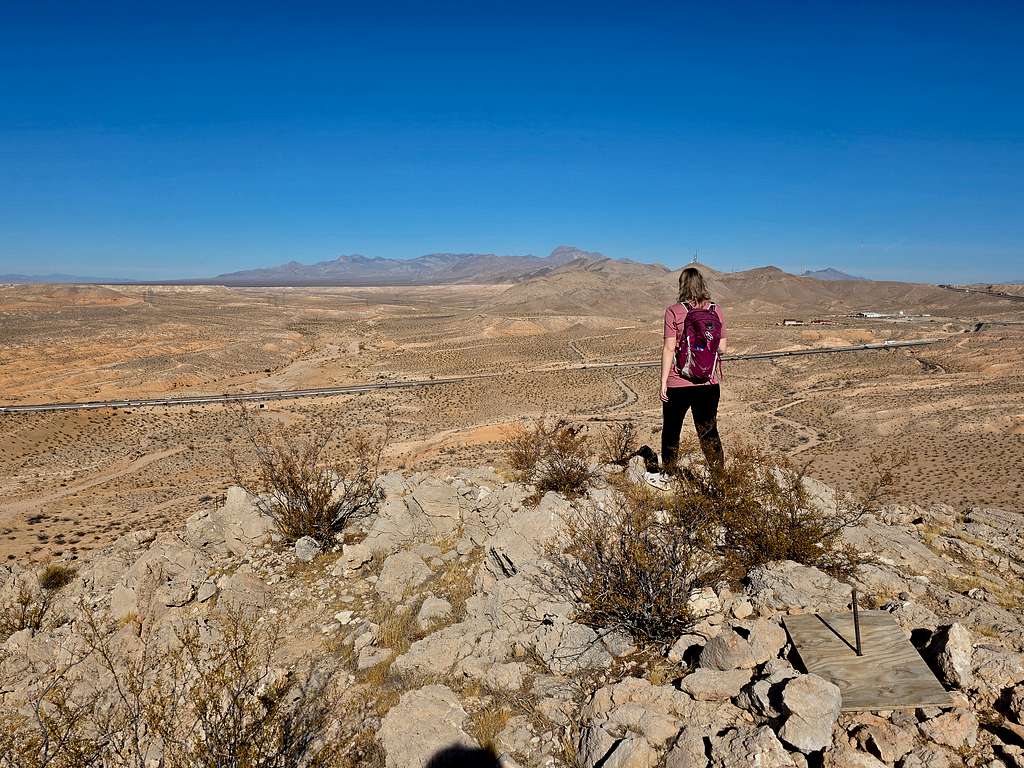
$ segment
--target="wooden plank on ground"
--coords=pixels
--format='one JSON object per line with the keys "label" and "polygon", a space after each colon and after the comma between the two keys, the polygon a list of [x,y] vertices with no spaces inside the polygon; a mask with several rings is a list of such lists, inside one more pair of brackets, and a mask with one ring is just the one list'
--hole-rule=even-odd
{"label": "wooden plank on ground", "polygon": [[842,709],[846,711],[906,709],[931,706],[950,706],[950,696],[889,613],[882,611],[860,611],[863,656],[858,657],[855,652],[855,634],[852,613],[792,615],[784,619],[785,626],[807,670],[833,682],[842,692]]}

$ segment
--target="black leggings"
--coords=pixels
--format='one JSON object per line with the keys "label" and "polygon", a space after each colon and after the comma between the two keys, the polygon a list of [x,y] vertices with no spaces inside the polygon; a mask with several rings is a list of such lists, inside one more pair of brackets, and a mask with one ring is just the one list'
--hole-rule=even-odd
{"label": "black leggings", "polygon": [[667,388],[668,402],[663,402],[662,457],[662,466],[667,469],[672,467],[676,462],[682,425],[687,411],[692,408],[694,425],[705,457],[712,468],[721,468],[724,464],[724,453],[717,427],[717,413],[720,396],[720,385],[714,384]]}

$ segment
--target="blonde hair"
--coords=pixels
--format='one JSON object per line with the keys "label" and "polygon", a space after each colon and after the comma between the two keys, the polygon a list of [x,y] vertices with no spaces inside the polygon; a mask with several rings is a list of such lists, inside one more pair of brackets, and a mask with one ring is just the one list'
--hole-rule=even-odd
{"label": "blonde hair", "polygon": [[711,296],[703,276],[697,268],[693,267],[684,268],[679,277],[679,285],[678,302],[698,304],[704,301],[711,301]]}

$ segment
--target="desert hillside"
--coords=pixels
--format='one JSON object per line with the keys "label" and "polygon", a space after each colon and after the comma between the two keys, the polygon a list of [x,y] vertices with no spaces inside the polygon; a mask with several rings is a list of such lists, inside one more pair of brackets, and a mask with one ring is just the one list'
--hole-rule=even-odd
{"label": "desert hillside", "polygon": [[[1006,310],[1005,303],[984,296],[952,292],[933,285],[870,280],[823,280],[808,276],[796,276],[772,266],[736,272],[723,272],[699,263],[698,268],[707,277],[715,299],[735,314],[777,316],[781,313],[842,314],[864,311],[947,314]],[[605,259],[597,261],[574,261],[511,286],[498,299],[496,305],[509,312],[549,314],[609,314],[620,317],[653,316],[658,314],[673,300],[680,270],[670,271],[661,266]]]}
{"label": "desert hillside", "polygon": [[[862,562],[841,581],[811,565],[785,560],[764,562],[683,594],[678,624],[643,623],[659,640],[616,626],[614,611],[602,620],[572,593],[555,589],[563,527],[589,510],[607,521],[619,495],[646,484],[642,462],[601,466],[584,496],[574,502],[554,491],[537,500],[534,487],[504,478],[489,467],[383,475],[380,506],[336,541],[286,540],[258,501],[240,488],[196,509],[180,529],[132,531],[78,563],[73,570],[0,567],[0,672],[0,762],[31,766],[47,748],[40,739],[60,733],[66,748],[86,749],[105,765],[128,764],[137,757],[178,767],[212,744],[230,755],[281,749],[281,765],[422,766],[654,766],[900,768],[1021,765],[1024,722],[1024,628],[1021,622],[1022,518],[996,509],[906,505],[882,506],[843,531],[839,545]],[[941,682],[922,706],[861,711],[844,699],[843,681],[812,674],[782,623],[797,614],[850,610],[851,587],[857,587],[865,616],[889,617]],[[828,488],[807,480],[815,514],[825,521],[841,512]],[[248,736],[244,743],[227,738],[222,721]],[[41,725],[32,715],[40,701],[50,714]]]}
{"label": "desert hillside", "polygon": [[[524,416],[572,416],[596,436],[606,423],[634,422],[650,445],[658,446],[661,412],[656,369],[644,366],[660,354],[662,304],[671,301],[676,275],[655,266],[595,259],[569,262],[519,284],[336,288],[233,288],[210,286],[13,286],[0,289],[0,389],[3,405],[269,391],[444,378],[446,385],[263,403],[283,424],[377,429],[389,413],[394,443],[386,458],[391,469],[430,470],[457,464],[474,467],[496,461],[505,433]],[[901,502],[994,506],[1020,512],[1024,481],[1018,468],[1024,460],[1024,302],[923,286],[800,278],[770,269],[733,274],[704,269],[727,311],[730,353],[809,350],[899,339],[939,339],[926,347],[727,363],[719,421],[727,447],[752,441],[811,465],[814,477],[843,489],[851,489],[877,452],[907,457],[900,476]],[[236,433],[230,410],[218,405],[0,414],[0,559],[22,562],[78,557],[136,528],[172,529],[182,523],[202,501],[231,485],[230,449]],[[849,316],[865,308],[882,311],[879,317]],[[964,451],[982,440],[984,451]],[[532,290],[541,295],[517,305]]]}

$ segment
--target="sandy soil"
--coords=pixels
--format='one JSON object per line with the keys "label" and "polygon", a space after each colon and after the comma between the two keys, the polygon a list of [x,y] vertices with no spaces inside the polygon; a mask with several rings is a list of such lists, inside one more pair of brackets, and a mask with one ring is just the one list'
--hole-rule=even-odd
{"label": "sandy soil", "polygon": [[[579,369],[581,363],[654,360],[660,345],[660,322],[643,313],[634,318],[504,312],[495,306],[506,286],[446,286],[442,287],[322,289],[124,288],[0,288],[0,401],[12,403],[183,393],[250,391],[388,380],[491,373],[489,377],[429,388],[267,404],[260,413],[296,426],[321,422],[346,430],[381,430],[385,413],[391,413],[393,441],[385,457],[390,466],[430,470],[458,464],[501,463],[501,440],[519,420],[544,414],[573,417],[597,440],[609,421],[634,419],[644,439],[657,448],[661,421],[655,369]],[[943,337],[942,343],[927,348],[805,357],[727,365],[720,421],[727,445],[749,439],[811,465],[811,473],[847,489],[855,486],[869,462],[906,456],[899,470],[901,500],[1006,507],[1024,512],[1024,324],[1024,306],[1008,305],[997,323],[973,330],[988,314],[965,311],[961,296],[948,292],[958,304],[944,314],[930,304],[928,318],[883,321],[829,315],[826,325],[780,327],[781,313],[738,311],[728,316],[732,352],[831,346],[894,338]],[[72,558],[135,528],[172,526],[202,506],[215,504],[231,478],[228,454],[239,433],[230,409],[209,406],[0,416],[0,557],[21,559]]]}

